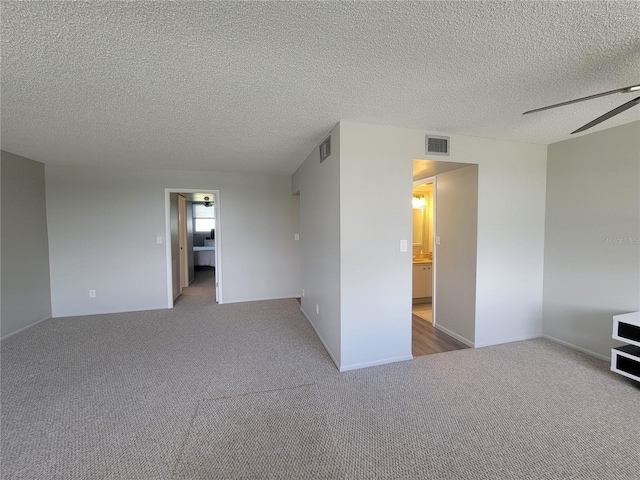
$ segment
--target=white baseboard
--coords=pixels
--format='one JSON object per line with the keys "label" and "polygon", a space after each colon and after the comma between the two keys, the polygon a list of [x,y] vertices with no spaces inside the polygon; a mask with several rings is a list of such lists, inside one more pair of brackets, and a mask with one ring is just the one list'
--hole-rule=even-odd
{"label": "white baseboard", "polygon": [[463,337],[436,323],[434,326],[435,328],[452,337],[466,345],[472,348],[476,348],[476,345],[471,341]]}
{"label": "white baseboard", "polygon": [[127,310],[110,310],[93,312],[73,313],[63,313],[61,314],[57,313],[53,314],[51,318],[68,318],[84,316],[90,316],[105,315],[126,313],[139,312],[159,310],[167,310],[173,308],[173,307],[168,308],[165,304],[160,306],[152,306],[143,308],[139,308]]}
{"label": "white baseboard", "polygon": [[242,303],[260,301],[277,300],[292,299],[299,298],[299,297],[288,295],[289,296],[270,297],[252,298],[242,299],[238,299],[216,302],[222,304],[227,304]]}
{"label": "white baseboard", "polygon": [[527,335],[513,337],[509,337],[487,342],[476,343],[475,348],[480,348],[497,345],[521,341],[531,340],[536,338],[540,338],[543,336],[540,334],[531,334]]}
{"label": "white baseboard", "polygon": [[562,345],[581,352],[600,359],[609,362],[611,361],[611,357],[600,354],[597,353],[570,343],[548,335],[542,335],[542,337],[549,340]]}
{"label": "white baseboard", "polygon": [[340,366],[333,353],[326,343],[325,341],[318,331],[316,327],[313,323],[310,318],[301,306],[300,309],[303,314],[306,318],[314,330],[317,336],[320,340],[325,349],[334,363],[340,372]]}
{"label": "white baseboard", "polygon": [[5,340],[32,327],[40,323],[50,319],[53,317],[49,316],[48,316],[20,329],[5,336],[0,339],[1,342],[1,340]]}
{"label": "white baseboard", "polygon": [[356,364],[349,365],[338,368],[340,372],[344,372],[352,370],[393,363],[404,361],[412,360],[414,356],[410,355],[395,357],[367,362]]}

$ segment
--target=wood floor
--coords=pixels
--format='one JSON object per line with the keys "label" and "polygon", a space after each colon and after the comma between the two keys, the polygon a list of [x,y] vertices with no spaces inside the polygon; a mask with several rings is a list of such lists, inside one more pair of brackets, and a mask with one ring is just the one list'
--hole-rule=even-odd
{"label": "wood floor", "polygon": [[425,319],[413,314],[412,317],[412,352],[413,356],[418,356],[469,348],[469,347],[461,342],[437,329]]}
{"label": "wood floor", "polygon": [[[431,308],[426,308],[422,309],[414,307],[414,311],[426,317],[426,319],[412,313],[412,356],[419,356],[445,352],[469,348],[468,346],[435,328],[427,318],[432,318]],[[295,298],[300,304],[302,298]]]}

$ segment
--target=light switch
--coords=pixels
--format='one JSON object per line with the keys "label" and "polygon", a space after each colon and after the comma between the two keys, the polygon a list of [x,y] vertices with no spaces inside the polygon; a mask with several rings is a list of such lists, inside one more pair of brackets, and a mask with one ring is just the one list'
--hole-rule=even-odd
{"label": "light switch", "polygon": [[407,252],[408,250],[408,241],[406,240],[400,240],[400,252]]}
{"label": "light switch", "polygon": [[435,236],[435,245],[439,246],[441,243],[441,241],[440,236]]}
{"label": "light switch", "polygon": [[299,241],[299,234],[294,234],[294,239],[295,241]]}

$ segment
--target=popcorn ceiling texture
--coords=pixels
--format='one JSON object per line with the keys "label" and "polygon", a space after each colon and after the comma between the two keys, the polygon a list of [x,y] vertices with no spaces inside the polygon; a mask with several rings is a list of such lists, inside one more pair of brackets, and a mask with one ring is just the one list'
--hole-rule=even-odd
{"label": "popcorn ceiling texture", "polygon": [[[244,171],[291,174],[336,122],[343,120],[546,144],[569,138],[569,132],[634,97],[630,95],[616,95],[525,117],[520,114],[526,110],[640,82],[640,2],[234,2],[32,2],[2,2],[2,149],[46,163]],[[606,128],[640,119],[640,108],[632,109],[590,131]]]}

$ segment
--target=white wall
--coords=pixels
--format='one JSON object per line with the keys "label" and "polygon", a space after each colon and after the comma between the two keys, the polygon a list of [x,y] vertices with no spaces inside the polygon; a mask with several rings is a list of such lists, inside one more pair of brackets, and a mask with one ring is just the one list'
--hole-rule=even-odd
{"label": "white wall", "polygon": [[[315,150],[293,176],[293,190],[301,193],[303,287],[315,296],[303,300],[303,307],[340,369],[346,370],[411,358],[411,263],[413,159],[430,159],[424,154],[425,131],[341,122],[335,131],[340,133],[339,164],[320,165]],[[451,135],[451,155],[445,159],[451,162],[478,164],[478,236],[475,313],[475,345],[480,346],[535,337],[541,334],[545,183],[546,179],[546,146]],[[318,299],[325,317],[316,320],[309,311]],[[399,243],[403,238],[409,243],[407,252],[400,252]],[[334,351],[339,346],[340,356]]]}
{"label": "white wall", "polygon": [[[225,173],[46,166],[47,197],[53,317],[166,308],[168,292],[165,245],[156,244],[156,236],[165,237],[165,188],[220,190],[220,233],[223,273],[222,296],[223,302],[234,302],[299,296],[300,278],[299,243],[294,241],[294,234],[298,233],[299,215],[299,200],[291,195],[289,176],[263,176]],[[97,298],[88,298],[88,289],[97,289]]]}
{"label": "white wall", "polygon": [[[385,128],[353,124],[341,123],[340,211],[341,299],[341,370],[345,370],[412,358],[411,351],[412,217],[413,164],[410,156],[398,161],[397,144],[373,137],[379,133],[388,138]],[[401,253],[399,247],[400,238],[408,241],[408,252]]]}
{"label": "white wall", "polygon": [[49,260],[46,217],[44,164],[6,152],[2,151],[0,163],[1,189],[1,275],[2,279],[1,298],[1,318],[0,335],[4,338],[51,316],[50,286],[49,279]]}
{"label": "white wall", "polygon": [[[301,300],[301,308],[310,321],[337,366],[341,366],[340,299],[340,192],[341,136],[340,127],[336,126],[330,133],[332,153],[321,165],[318,148],[314,149],[292,177],[292,192],[299,192],[300,206],[301,280],[300,287],[305,290],[305,295]],[[316,315],[316,304],[320,305],[320,313]]]}
{"label": "white wall", "polygon": [[611,338],[613,315],[640,310],[640,144],[640,121],[549,145],[546,220],[543,334],[605,358],[610,357],[610,348],[615,345]]}
{"label": "white wall", "polygon": [[436,183],[436,229],[441,242],[436,248],[436,282],[437,288],[435,310],[436,327],[455,337],[469,345],[473,345],[475,341],[476,272],[477,257],[478,165],[473,165],[438,175]]}
{"label": "white wall", "polygon": [[[342,253],[343,281],[351,282],[342,285],[343,307],[342,329],[344,333],[341,347],[344,366],[381,362],[392,356],[410,355],[411,281],[411,253],[399,253],[399,239],[411,239],[412,166],[414,158],[478,164],[478,230],[475,346],[481,346],[535,337],[541,334],[546,164],[546,146],[455,135],[451,135],[451,156],[430,158],[425,155],[425,131],[373,125],[353,124],[341,122],[341,205],[348,205],[348,211],[341,207],[341,226],[349,229],[342,232]],[[358,210],[354,207],[363,198],[375,197],[378,192],[384,200],[373,198],[372,208]],[[375,224],[361,212],[376,210],[380,212]],[[369,274],[380,278],[380,285],[367,280]],[[359,333],[363,328],[370,328],[374,333]],[[363,235],[371,236],[366,243],[361,241]],[[358,286],[365,281],[368,288]]]}
{"label": "white wall", "polygon": [[470,158],[478,158],[479,169],[478,210],[478,250],[476,305],[476,347],[541,336],[543,258],[546,169],[546,146],[467,137],[469,142],[456,142],[464,149],[461,153]]}

